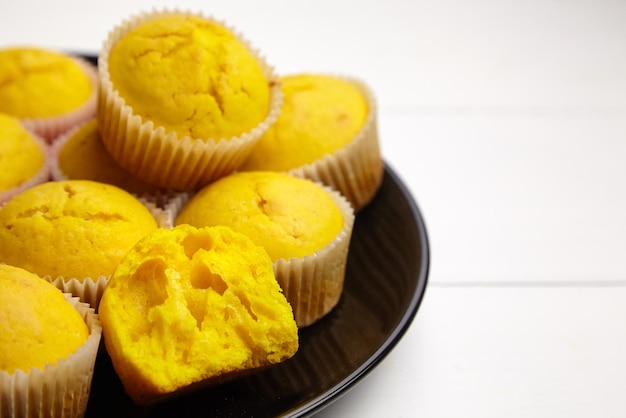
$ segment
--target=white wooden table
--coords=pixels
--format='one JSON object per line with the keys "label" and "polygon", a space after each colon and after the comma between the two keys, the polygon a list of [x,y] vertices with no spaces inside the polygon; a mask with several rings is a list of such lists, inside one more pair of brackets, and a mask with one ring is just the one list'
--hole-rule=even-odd
{"label": "white wooden table", "polygon": [[30,43],[85,52],[97,50],[109,29],[128,14],[155,6],[174,6],[205,11],[235,26],[259,47],[280,72],[326,71],[356,75],[370,84],[378,98],[380,134],[385,159],[407,184],[423,213],[429,233],[432,260],[426,297],[410,329],[392,352],[360,384],[318,414],[323,417],[626,417],[626,110],[626,2],[618,0],[584,1],[406,0],[289,2],[285,0],[211,2],[197,1],[64,1],[22,0],[0,6],[0,44]]}

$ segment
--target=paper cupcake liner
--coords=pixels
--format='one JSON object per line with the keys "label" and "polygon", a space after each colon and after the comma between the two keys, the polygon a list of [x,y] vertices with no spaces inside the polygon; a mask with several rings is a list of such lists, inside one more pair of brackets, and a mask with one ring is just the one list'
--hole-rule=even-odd
{"label": "paper cupcake liner", "polygon": [[45,139],[48,143],[52,143],[58,136],[75,126],[95,116],[98,92],[98,74],[95,66],[83,58],[77,57],[72,57],[83,69],[85,73],[91,82],[92,87],[92,91],[90,96],[84,104],[78,108],[62,115],[43,118],[22,119],[21,122],[29,129]]}
{"label": "paper cupcake liner", "polygon": [[44,276],[43,279],[48,281],[64,293],[68,293],[78,298],[81,302],[86,303],[93,307],[96,311],[105,288],[110,278],[104,276],[100,276],[95,279],[88,277],[79,280],[76,278],[71,278]]}
{"label": "paper cupcake liner", "polygon": [[341,76],[341,78],[353,84],[363,95],[367,101],[369,112],[363,127],[351,142],[331,155],[327,155],[309,164],[290,170],[289,173],[298,177],[306,178],[323,183],[341,192],[348,200],[356,212],[363,208],[374,197],[382,182],[384,167],[379,142],[377,122],[377,108],[373,94],[366,84],[355,78]]}
{"label": "paper cupcake liner", "polygon": [[286,298],[292,307],[297,325],[301,328],[310,325],[320,319],[334,308],[340,299],[343,289],[348,252],[354,223],[354,211],[349,202],[338,192],[320,184],[331,196],[340,209],[344,220],[343,228],[335,239],[325,247],[311,255],[300,258],[278,259],[274,262],[274,270],[276,278],[281,287]]}
{"label": "paper cupcake liner", "polygon": [[172,229],[174,225],[175,216],[180,210],[185,203],[189,200],[191,193],[187,192],[155,192],[157,193],[145,194],[137,197],[149,209],[157,221],[160,228],[168,229]]}
{"label": "paper cupcake liner", "polygon": [[89,336],[85,343],[74,353],[67,358],[60,360],[55,364],[46,365],[43,369],[33,368],[26,372],[18,370],[11,374],[0,370],[0,416],[4,418],[59,417],[83,417],[86,410],[90,393],[95,364],[102,333],[102,329],[98,316],[88,304],[79,302],[78,298],[65,294],[68,301],[82,316],[89,329]]}
{"label": "paper cupcake liner", "polygon": [[[100,93],[97,112],[103,141],[111,154],[121,166],[142,180],[165,188],[183,191],[194,190],[234,171],[244,163],[256,142],[278,117],[282,103],[282,93],[277,82],[274,70],[251,44],[235,30],[222,22],[211,17],[198,13],[166,9],[137,15],[124,21],[111,31],[101,50],[99,57]],[[132,29],[146,22],[172,14],[198,17],[225,27],[255,56],[270,84],[270,109],[265,119],[250,131],[239,136],[228,139],[200,139],[187,136],[179,137],[176,132],[169,132],[135,114],[115,89],[110,79],[108,64],[109,52],[113,45]]]}
{"label": "paper cupcake liner", "polygon": [[171,229],[174,227],[175,219],[180,210],[191,197],[194,194],[190,192],[174,192],[165,194],[149,196],[148,199],[154,199],[154,203],[158,208],[162,208],[163,219],[162,228]]}
{"label": "paper cupcake liner", "polygon": [[43,154],[44,163],[38,172],[32,177],[18,186],[8,190],[0,191],[0,207],[14,196],[34,186],[45,182],[50,179],[50,167],[49,163],[50,159],[50,151],[48,145],[43,138],[31,131],[31,136],[33,139],[39,146]]}

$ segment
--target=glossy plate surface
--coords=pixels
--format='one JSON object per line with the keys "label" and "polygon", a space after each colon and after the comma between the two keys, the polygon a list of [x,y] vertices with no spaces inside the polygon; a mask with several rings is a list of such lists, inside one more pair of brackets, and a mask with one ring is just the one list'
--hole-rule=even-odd
{"label": "glossy plate surface", "polygon": [[318,322],[300,331],[300,347],[295,356],[285,362],[244,378],[209,388],[202,388],[151,407],[138,407],[127,397],[102,344],[98,355],[86,417],[174,417],[252,416],[259,417],[312,415],[344,393],[376,366],[396,344],[409,326],[418,310],[426,288],[429,263],[429,249],[425,225],[416,204],[398,177],[386,166],[382,185],[374,200],[357,214],[348,259],[344,291],[336,308]]}

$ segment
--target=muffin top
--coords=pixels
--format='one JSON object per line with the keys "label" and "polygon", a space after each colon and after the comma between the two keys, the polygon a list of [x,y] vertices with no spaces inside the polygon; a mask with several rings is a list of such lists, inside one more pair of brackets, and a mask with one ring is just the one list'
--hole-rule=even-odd
{"label": "muffin top", "polygon": [[53,162],[58,170],[54,175],[63,177],[63,179],[90,180],[114,185],[132,193],[139,194],[153,192],[159,188],[140,180],[123,169],[110,155],[102,142],[98,128],[98,123],[96,119],[91,119],[80,126],[75,130],[69,133],[67,137],[59,139],[53,146]]}
{"label": "muffin top", "polygon": [[353,84],[341,78],[328,75],[312,74],[298,74],[278,78],[284,98],[284,103],[277,121],[272,125],[256,144],[249,159],[244,163],[243,170],[271,170],[286,171],[312,162],[334,152],[349,143],[362,128],[368,116],[368,106],[365,97]]}
{"label": "muffin top", "polygon": [[327,245],[339,234],[343,227],[344,221],[341,211],[326,189],[310,180],[298,178],[279,172],[260,172],[241,172],[224,177],[205,187],[192,197],[181,210],[174,222],[178,225],[186,223],[197,227],[219,225],[226,225],[249,236],[256,244],[265,248],[273,261],[279,258],[289,259],[313,254]]}
{"label": "muffin top", "polygon": [[6,114],[0,113],[0,168],[0,191],[5,191],[19,186],[37,174],[46,161],[46,157],[44,153],[45,147],[43,143],[37,139],[22,126],[17,119]]}
{"label": "muffin top", "polygon": [[0,50],[0,111],[14,116],[21,119],[32,118],[42,118],[62,115],[78,108],[87,102],[92,92],[92,84],[85,72],[75,60],[64,54],[46,49],[34,48],[9,48]]}
{"label": "muffin top", "polygon": [[193,228],[187,224],[170,229],[161,229],[147,236],[131,249],[116,270],[105,290],[99,309],[106,344],[116,370],[130,396],[138,403],[150,403],[156,399],[194,383],[280,362],[292,356],[298,350],[298,333],[291,308],[283,295],[274,275],[272,262],[264,249],[254,244],[249,238],[226,227]]}
{"label": "muffin top", "polygon": [[258,60],[235,35],[223,26],[203,18],[183,15],[167,15],[145,22],[128,32],[111,47],[108,60],[108,70],[113,87],[138,116],[165,128],[166,132],[175,131],[179,137],[187,136],[204,139],[228,139],[246,133],[264,120],[269,110],[270,87]]}
{"label": "muffin top", "polygon": [[100,276],[108,277],[125,254],[140,238],[157,229],[157,222],[147,208],[131,194],[114,186],[86,180],[69,180],[39,184],[14,197],[0,209],[0,262],[21,267],[40,276],[75,278],[81,281],[87,277],[94,279]]}
{"label": "muffin top", "polygon": [[3,328],[0,334],[0,369],[11,374],[17,370],[27,372],[32,368],[43,369],[46,364],[54,365],[58,360],[66,358],[80,348],[89,336],[88,327],[81,316],[60,291],[50,283],[23,269],[7,265],[0,264],[0,316]]}

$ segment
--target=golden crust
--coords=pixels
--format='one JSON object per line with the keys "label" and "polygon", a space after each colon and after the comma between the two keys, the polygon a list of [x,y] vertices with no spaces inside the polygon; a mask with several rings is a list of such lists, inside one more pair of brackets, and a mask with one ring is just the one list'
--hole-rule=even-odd
{"label": "golden crust", "polygon": [[0,209],[0,262],[17,266],[42,276],[73,278],[81,280],[87,277],[96,278],[100,276],[108,277],[126,252],[141,238],[157,228],[156,220],[145,206],[129,193],[111,185],[83,180],[69,180],[56,182],[48,182],[33,187],[14,197]]}
{"label": "golden crust", "polygon": [[3,330],[0,334],[0,370],[12,373],[16,370],[27,372],[32,368],[43,369],[46,364],[54,365],[58,360],[66,358],[84,344],[89,335],[89,331],[83,319],[57,288],[33,274],[20,268],[0,264],[0,316],[3,322]]}

